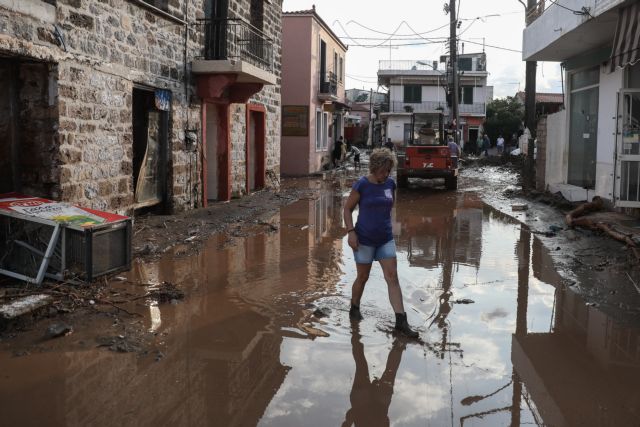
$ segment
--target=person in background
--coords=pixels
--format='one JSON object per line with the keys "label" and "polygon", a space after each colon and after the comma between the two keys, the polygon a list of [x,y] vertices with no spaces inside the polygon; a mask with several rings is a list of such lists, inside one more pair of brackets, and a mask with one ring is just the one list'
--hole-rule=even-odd
{"label": "person in background", "polygon": [[[374,259],[380,263],[388,289],[389,299],[395,314],[395,330],[411,338],[417,338],[420,334],[410,328],[404,308],[402,292],[397,273],[396,248],[392,232],[391,213],[395,198],[396,182],[388,176],[396,163],[395,155],[387,149],[374,149],[369,159],[369,174],[355,182],[344,206],[343,215],[347,230],[349,246],[353,249],[357,272],[352,288],[351,306],[349,314],[353,321],[361,321],[360,302]],[[356,206],[360,206],[357,223],[354,227],[352,214]]]}
{"label": "person in background", "polygon": [[360,158],[360,151],[356,146],[352,145],[350,151],[353,154],[354,168],[358,169],[361,167]]}
{"label": "person in background", "polygon": [[344,146],[343,138],[341,135],[336,141],[333,148],[332,153],[332,163],[334,167],[334,168],[339,166],[340,164],[343,153],[343,144]]}
{"label": "person in background", "polygon": [[499,135],[496,142],[497,150],[499,155],[502,155],[504,151],[504,147],[505,141],[501,134],[499,134]]}
{"label": "person in background", "polygon": [[387,140],[384,144],[384,147],[392,152],[396,151],[395,150],[395,145],[391,140],[390,138],[387,138]]}
{"label": "person in background", "polygon": [[486,132],[485,134],[484,132],[483,141],[483,147],[482,145],[483,151],[485,156],[488,157],[489,155],[488,151],[490,147],[490,139]]}
{"label": "person in background", "polygon": [[452,136],[448,136],[448,145],[450,152],[451,157],[454,165],[454,169],[458,167],[458,160],[460,156],[461,151],[459,146],[455,142]]}
{"label": "person in background", "polygon": [[483,137],[481,133],[478,133],[478,136],[476,142],[476,150],[475,154],[478,156],[480,156],[482,152],[482,150],[484,143]]}

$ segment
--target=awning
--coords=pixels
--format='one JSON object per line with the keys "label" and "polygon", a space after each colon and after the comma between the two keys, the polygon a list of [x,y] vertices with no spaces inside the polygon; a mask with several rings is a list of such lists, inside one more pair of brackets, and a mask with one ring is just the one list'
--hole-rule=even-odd
{"label": "awning", "polygon": [[637,1],[630,5],[619,9],[618,13],[618,21],[611,56],[611,71],[613,71],[618,67],[622,68],[628,65],[632,65],[640,60],[640,2]]}
{"label": "awning", "polygon": [[351,110],[351,107],[347,104],[337,101],[333,101],[332,103],[335,111],[344,111]]}

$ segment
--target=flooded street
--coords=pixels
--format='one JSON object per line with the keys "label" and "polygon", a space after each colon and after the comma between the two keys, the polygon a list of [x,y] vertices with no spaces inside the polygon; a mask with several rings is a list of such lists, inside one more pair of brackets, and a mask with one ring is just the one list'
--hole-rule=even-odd
{"label": "flooded street", "polygon": [[362,301],[363,322],[352,326],[347,312],[356,267],[342,227],[342,205],[347,186],[322,190],[318,199],[301,200],[283,208],[270,221],[269,233],[238,228],[234,233],[214,237],[197,256],[183,256],[179,245],[157,262],[135,264],[128,277],[134,283],[156,284],[165,281],[177,284],[186,292],[186,299],[163,305],[134,303],[126,308],[144,315],[127,325],[113,323],[114,335],[141,323],[153,338],[153,352],[112,352],[92,341],[89,326],[57,340],[54,348],[20,357],[7,351],[0,352],[0,411],[3,425],[68,425],[351,426],[452,426],[567,425],[625,426],[640,425],[640,351],[639,328],[615,320],[575,295],[554,269],[550,255],[541,242],[520,223],[484,204],[475,192],[412,188],[399,192],[392,220],[398,251],[398,270],[410,324],[420,332],[420,342],[396,338],[393,333],[394,318],[380,266],[374,265]]}

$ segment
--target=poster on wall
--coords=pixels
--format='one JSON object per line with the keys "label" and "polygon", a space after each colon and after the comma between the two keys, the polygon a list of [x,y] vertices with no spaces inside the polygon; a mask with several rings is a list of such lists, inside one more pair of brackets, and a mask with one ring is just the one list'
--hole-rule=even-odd
{"label": "poster on wall", "polygon": [[282,136],[309,136],[309,106],[282,106]]}

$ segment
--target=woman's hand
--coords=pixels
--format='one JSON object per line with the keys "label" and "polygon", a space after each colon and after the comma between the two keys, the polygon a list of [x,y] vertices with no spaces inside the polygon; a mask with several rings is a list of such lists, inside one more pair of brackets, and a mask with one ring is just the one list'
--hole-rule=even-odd
{"label": "woman's hand", "polygon": [[354,251],[358,249],[359,242],[358,241],[358,237],[355,231],[352,231],[348,233],[348,243],[349,245]]}

